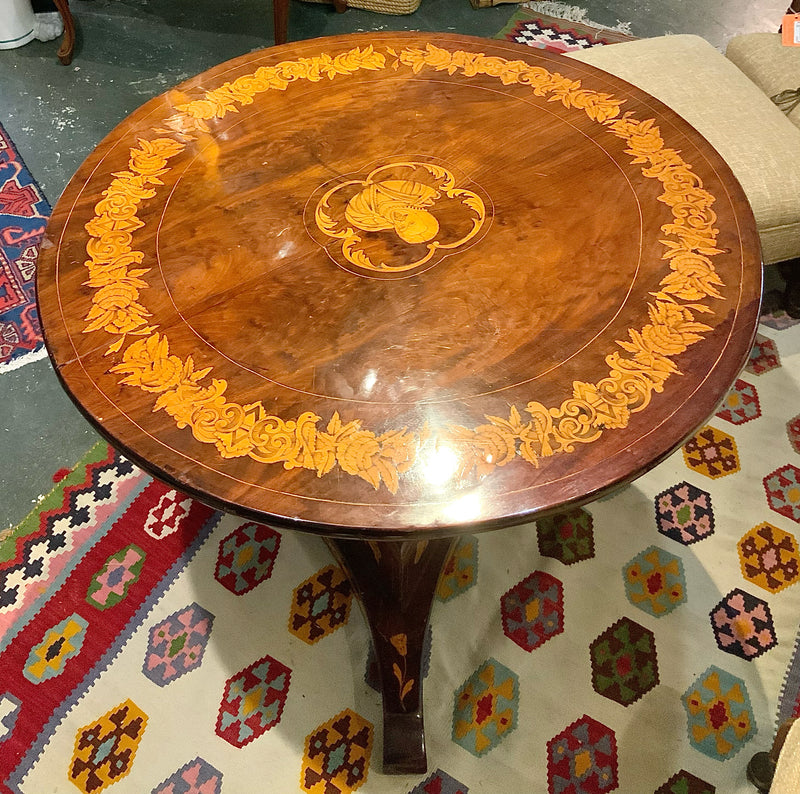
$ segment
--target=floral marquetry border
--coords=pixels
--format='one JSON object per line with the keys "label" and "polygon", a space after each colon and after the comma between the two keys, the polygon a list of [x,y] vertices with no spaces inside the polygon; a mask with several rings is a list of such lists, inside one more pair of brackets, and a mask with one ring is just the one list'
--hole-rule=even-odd
{"label": "floral marquetry border", "polygon": [[519,457],[537,466],[540,459],[597,440],[606,429],[627,427],[631,413],[643,410],[671,375],[680,373],[674,358],[712,329],[695,315],[714,312],[706,300],[722,298],[717,288],[723,286],[710,258],[718,254],[713,197],[676,150],[667,147],[653,119],[641,120],[620,111],[623,100],[581,87],[581,83],[529,63],[458,50],[452,51],[428,44],[426,49],[356,48],[333,57],[327,54],[262,67],[206,93],[203,98],[177,106],[178,113],[154,130],[156,136],[131,149],[127,171],[115,174],[86,229],[89,235],[86,265],[93,294],[84,332],[104,331],[114,337],[106,353],[121,358],[109,371],[123,375],[122,383],[158,395],[153,410],[165,410],[181,428],[189,427],[198,441],[215,445],[222,458],[247,456],[264,463],[282,463],[286,469],[303,467],[323,476],[337,466],[379,488],[381,481],[395,494],[401,474],[414,466],[428,433],[396,429],[381,434],[362,428],[359,418],[344,423],[337,413],[321,428],[322,418],[309,411],[291,420],[268,414],[261,401],[244,405],[226,397],[227,381],[213,377],[212,368],[196,369],[191,355],[183,358],[171,352],[169,339],[152,322],[139,294],[146,288],[144,254],[134,248],[133,234],[145,224],[136,216],[141,202],[154,198],[172,159],[183,151],[187,142],[209,131],[208,121],[238,110],[266,90],[286,90],[293,81],[332,79],[358,71],[409,68],[416,74],[424,69],[497,78],[502,83],[530,86],[535,94],[579,110],[627,144],[626,152],[646,177],[662,183],[659,200],[670,208],[673,220],[660,228],[669,271],[647,305],[650,322],[617,343],[627,356],[615,350],[605,357],[610,373],[595,384],[574,381],[572,395],[555,408],[529,401],[522,411],[513,405],[507,418],[490,416],[478,427],[450,426],[429,441],[453,448],[460,459],[459,476],[485,475]]}

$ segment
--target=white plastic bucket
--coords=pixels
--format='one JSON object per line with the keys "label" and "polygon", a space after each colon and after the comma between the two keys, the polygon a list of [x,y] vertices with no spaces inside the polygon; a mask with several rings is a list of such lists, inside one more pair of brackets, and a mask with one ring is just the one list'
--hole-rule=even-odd
{"label": "white plastic bucket", "polygon": [[31,41],[35,35],[35,19],[30,0],[0,0],[0,50],[19,47]]}

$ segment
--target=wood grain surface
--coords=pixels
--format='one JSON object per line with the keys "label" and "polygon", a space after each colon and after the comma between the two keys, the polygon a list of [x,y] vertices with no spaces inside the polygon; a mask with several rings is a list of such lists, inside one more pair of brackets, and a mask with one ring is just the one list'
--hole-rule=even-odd
{"label": "wood grain surface", "polygon": [[85,161],[53,211],[39,264],[38,295],[48,348],[64,385],[88,419],[145,469],[202,499],[250,518],[345,537],[398,537],[414,532],[433,536],[518,523],[600,495],[652,467],[706,421],[744,364],[755,332],[761,291],[760,253],[751,210],[729,168],[693,128],[651,96],[586,64],[510,43],[439,34],[369,33],[306,41],[259,51],[221,65],[150,101],[121,123]]}

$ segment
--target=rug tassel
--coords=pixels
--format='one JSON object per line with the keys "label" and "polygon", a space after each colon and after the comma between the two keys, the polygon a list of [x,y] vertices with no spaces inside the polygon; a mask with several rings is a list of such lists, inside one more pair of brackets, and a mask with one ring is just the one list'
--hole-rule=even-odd
{"label": "rug tassel", "polygon": [[632,35],[629,22],[618,22],[617,26],[612,27],[600,24],[587,19],[587,9],[561,2],[525,2],[520,5],[537,13],[573,22],[578,22],[602,30],[617,32],[624,34]]}

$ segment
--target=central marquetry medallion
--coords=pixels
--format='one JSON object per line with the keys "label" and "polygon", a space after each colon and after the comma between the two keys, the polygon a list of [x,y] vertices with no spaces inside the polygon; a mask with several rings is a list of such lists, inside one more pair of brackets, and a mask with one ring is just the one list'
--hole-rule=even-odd
{"label": "central marquetry medallion", "polygon": [[437,264],[448,255],[465,250],[484,236],[490,224],[492,204],[487,194],[478,186],[437,162],[408,158],[373,165],[361,172],[342,175],[316,189],[307,203],[304,219],[307,231],[337,265],[357,275],[380,278],[399,278],[418,273]]}

